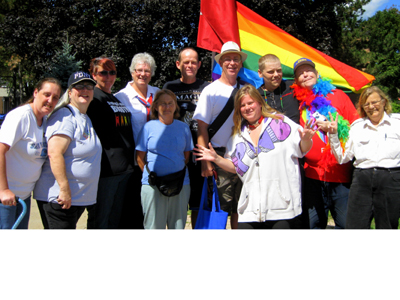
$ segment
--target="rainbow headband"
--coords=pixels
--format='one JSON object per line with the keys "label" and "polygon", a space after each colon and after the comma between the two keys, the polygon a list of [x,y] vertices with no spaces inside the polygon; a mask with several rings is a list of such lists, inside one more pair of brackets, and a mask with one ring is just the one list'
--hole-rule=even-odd
{"label": "rainbow headband", "polygon": [[[337,113],[336,109],[331,105],[331,101],[326,98],[328,94],[333,92],[336,88],[335,86],[331,84],[332,80],[327,78],[323,78],[319,77],[312,90],[307,89],[294,84],[290,87],[294,90],[294,96],[300,101],[299,110],[305,112],[305,119],[311,120],[315,121],[316,116],[322,116],[329,120],[330,120],[329,111],[335,120]],[[325,168],[337,164],[336,160],[332,154],[328,138],[324,132],[320,131],[317,134],[326,145],[323,151],[321,162],[321,167]],[[350,126],[349,121],[345,119],[339,114],[338,121],[338,136],[342,150],[344,153],[345,144],[348,139]]]}

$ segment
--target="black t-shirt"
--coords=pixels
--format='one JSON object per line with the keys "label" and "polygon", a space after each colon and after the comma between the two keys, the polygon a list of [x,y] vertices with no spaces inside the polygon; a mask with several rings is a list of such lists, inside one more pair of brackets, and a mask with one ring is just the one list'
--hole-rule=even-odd
{"label": "black t-shirt", "polygon": [[196,79],[195,83],[189,84],[183,83],[180,79],[176,79],[178,80],[170,81],[164,84],[163,89],[168,89],[172,91],[177,97],[177,101],[180,108],[180,120],[188,124],[191,130],[193,139],[195,146],[197,143],[197,130],[198,128],[196,120],[193,120],[193,116],[201,93],[204,88],[210,83],[206,81],[200,79]]}
{"label": "black t-shirt", "polygon": [[102,144],[102,150],[101,171],[100,178],[108,177],[125,174],[133,171],[134,161],[134,153],[135,145],[133,137],[131,113],[118,99],[111,94],[106,93],[95,86],[93,100],[90,104],[87,113],[91,120],[94,128]]}
{"label": "black t-shirt", "polygon": [[[261,86],[258,90],[261,95],[264,99],[266,98],[267,104],[276,110],[282,113],[296,123],[300,125],[300,120],[299,101],[294,97],[293,92],[290,87],[295,81],[282,80],[280,87],[276,88],[273,92],[266,91],[265,92]],[[282,102],[280,101],[282,96]]]}

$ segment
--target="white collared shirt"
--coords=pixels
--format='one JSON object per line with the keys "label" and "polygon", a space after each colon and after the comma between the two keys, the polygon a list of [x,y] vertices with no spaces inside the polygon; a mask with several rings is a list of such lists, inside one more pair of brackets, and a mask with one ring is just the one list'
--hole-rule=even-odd
{"label": "white collared shirt", "polygon": [[[139,101],[137,97],[139,96],[135,89],[132,86],[133,81],[127,83],[126,87],[115,94],[114,95],[118,100],[126,106],[132,115],[132,126],[134,137],[135,142],[136,142],[140,131],[144,125],[147,121],[147,111],[145,106]],[[148,85],[146,100],[148,102],[150,95],[154,98],[159,88]]]}
{"label": "white collared shirt", "polygon": [[354,167],[363,169],[376,167],[387,168],[393,168],[400,167],[400,114],[395,114],[387,115],[385,112],[382,121],[375,127],[371,122],[368,117],[356,120],[351,126],[349,134],[349,138],[345,146],[345,150],[343,154],[337,134],[328,134],[332,151],[339,163],[342,164],[352,160],[355,157]]}

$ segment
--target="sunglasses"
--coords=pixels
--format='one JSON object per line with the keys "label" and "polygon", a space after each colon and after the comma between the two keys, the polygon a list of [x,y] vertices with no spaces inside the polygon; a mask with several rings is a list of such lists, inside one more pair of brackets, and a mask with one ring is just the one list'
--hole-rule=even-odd
{"label": "sunglasses", "polygon": [[110,76],[114,76],[118,73],[117,72],[113,70],[114,71],[106,71],[105,70],[95,73],[102,76],[107,76],[109,74]]}
{"label": "sunglasses", "polygon": [[90,84],[88,85],[83,84],[79,84],[72,87],[78,90],[82,90],[86,88],[88,90],[94,90],[94,88],[95,86]]}

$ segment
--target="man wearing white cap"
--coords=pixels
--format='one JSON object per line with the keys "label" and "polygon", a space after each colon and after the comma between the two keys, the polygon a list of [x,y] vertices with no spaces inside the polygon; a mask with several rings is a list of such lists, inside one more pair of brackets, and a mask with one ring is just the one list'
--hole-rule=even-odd
{"label": "man wearing white cap", "polygon": [[[224,156],[227,143],[232,133],[233,122],[233,97],[232,93],[236,87],[238,89],[241,87],[237,81],[237,76],[247,57],[247,54],[241,51],[239,47],[235,42],[229,41],[224,44],[221,49],[221,53],[215,56],[215,60],[222,67],[222,73],[220,78],[209,85],[202,91],[193,118],[197,120],[198,124],[198,144],[208,148],[209,141],[219,155]],[[202,161],[202,177],[213,176],[213,169],[217,174],[217,182],[218,192],[222,210],[227,211],[231,216],[231,228],[236,230],[238,221],[237,204],[241,188],[241,183],[236,174],[229,173],[223,170],[213,163]],[[229,101],[232,105],[228,105],[229,109],[223,109]],[[216,120],[222,125],[216,126],[214,122]],[[221,118],[222,115],[227,117]],[[221,113],[221,117],[217,118]]]}

